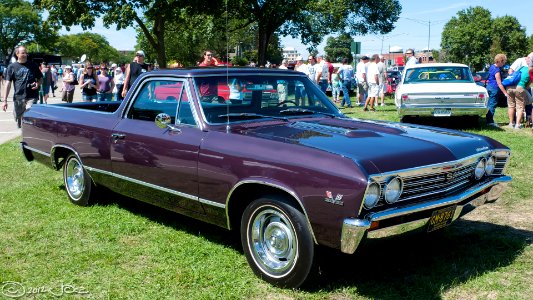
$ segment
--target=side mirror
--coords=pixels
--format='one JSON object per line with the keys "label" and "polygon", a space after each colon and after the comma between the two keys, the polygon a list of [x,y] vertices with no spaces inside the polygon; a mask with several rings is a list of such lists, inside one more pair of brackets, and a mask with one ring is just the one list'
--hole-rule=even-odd
{"label": "side mirror", "polygon": [[168,114],[164,113],[159,113],[156,117],[155,119],[155,123],[157,127],[164,129],[170,126],[171,124],[171,118]]}

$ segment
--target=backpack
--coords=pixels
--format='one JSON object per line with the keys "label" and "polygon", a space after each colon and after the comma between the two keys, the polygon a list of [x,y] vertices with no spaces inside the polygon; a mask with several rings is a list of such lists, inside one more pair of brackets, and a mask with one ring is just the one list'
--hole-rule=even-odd
{"label": "backpack", "polygon": [[502,82],[502,84],[504,87],[513,86],[517,85],[520,81],[521,77],[521,72],[522,71],[518,70],[513,73],[505,78]]}
{"label": "backpack", "polygon": [[74,78],[73,81],[69,84],[74,85],[78,85],[79,83],[76,75],[73,75]]}

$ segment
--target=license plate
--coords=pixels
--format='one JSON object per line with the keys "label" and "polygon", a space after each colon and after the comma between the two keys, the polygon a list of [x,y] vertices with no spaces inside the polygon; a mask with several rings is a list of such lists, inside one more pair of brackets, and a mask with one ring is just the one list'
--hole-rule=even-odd
{"label": "license plate", "polygon": [[452,206],[446,208],[435,211],[433,213],[429,220],[428,225],[427,231],[429,232],[440,229],[449,225],[453,220],[454,215],[456,210],[456,206]]}
{"label": "license plate", "polygon": [[451,109],[434,109],[433,115],[437,117],[448,117],[452,115]]}

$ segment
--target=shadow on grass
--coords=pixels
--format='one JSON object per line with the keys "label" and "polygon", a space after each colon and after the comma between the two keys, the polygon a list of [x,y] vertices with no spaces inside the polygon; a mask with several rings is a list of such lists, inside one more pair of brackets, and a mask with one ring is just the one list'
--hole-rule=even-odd
{"label": "shadow on grass", "polygon": [[486,273],[511,264],[533,240],[533,232],[482,222],[459,220],[451,226],[441,231],[428,234],[419,231],[377,240],[367,240],[352,256],[324,249],[317,259],[322,273],[309,291],[334,291],[353,286],[357,288],[358,293],[373,299],[442,299],[442,291]]}
{"label": "shadow on grass", "polygon": [[475,117],[467,116],[463,117],[403,117],[402,122],[406,123],[422,125],[438,127],[458,130],[481,129],[488,129],[498,131],[502,131],[503,129],[495,127],[487,126],[484,119],[479,119]]}
{"label": "shadow on grass", "polygon": [[[511,264],[533,240],[533,232],[484,222],[458,220],[448,228],[428,234],[421,230],[386,238],[365,240],[354,255],[343,254],[338,250],[318,247],[316,254],[318,270],[300,290],[307,292],[334,293],[349,287],[356,287],[359,295],[375,299],[442,299],[442,291],[481,275]],[[116,205],[135,214],[164,225],[196,236],[200,235],[212,242],[233,248],[238,252],[243,253],[237,231],[231,232],[222,228],[111,192],[105,192],[96,205]]]}

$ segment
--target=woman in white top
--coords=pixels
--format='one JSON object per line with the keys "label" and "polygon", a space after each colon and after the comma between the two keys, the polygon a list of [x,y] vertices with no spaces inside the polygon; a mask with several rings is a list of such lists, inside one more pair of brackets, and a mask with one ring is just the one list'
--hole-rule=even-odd
{"label": "woman in white top", "polygon": [[71,83],[74,81],[74,75],[72,72],[72,67],[70,66],[66,66],[64,70],[62,80],[63,84],[62,95],[62,101],[70,103],[74,102],[73,101],[73,97],[75,86],[75,85]]}
{"label": "woman in white top", "polygon": [[115,70],[114,75],[114,87],[112,93],[113,91],[114,97],[114,101],[121,101],[123,100],[122,93],[124,82],[124,75],[121,68],[117,67]]}

